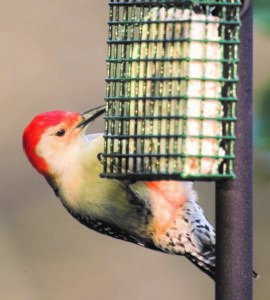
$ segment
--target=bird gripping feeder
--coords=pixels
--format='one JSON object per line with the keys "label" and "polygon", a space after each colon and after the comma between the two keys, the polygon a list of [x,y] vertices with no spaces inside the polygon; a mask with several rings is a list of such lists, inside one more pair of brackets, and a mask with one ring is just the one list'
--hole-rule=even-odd
{"label": "bird gripping feeder", "polygon": [[233,169],[236,118],[235,113],[237,97],[236,90],[238,79],[237,72],[240,16],[241,0],[194,1],[180,0],[115,0],[109,2],[109,29],[106,84],[105,141],[103,157],[104,168],[101,177],[124,179],[147,180],[168,179],[191,180],[208,180],[231,179],[235,177]]}

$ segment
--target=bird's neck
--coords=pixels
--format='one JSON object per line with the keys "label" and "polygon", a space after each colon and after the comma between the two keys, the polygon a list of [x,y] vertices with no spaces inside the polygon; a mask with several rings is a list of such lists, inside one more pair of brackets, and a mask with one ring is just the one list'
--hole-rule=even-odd
{"label": "bird's neck", "polygon": [[59,196],[64,205],[69,208],[75,210],[80,206],[87,200],[88,201],[92,193],[88,190],[94,187],[92,186],[98,185],[100,179],[99,175],[102,171],[102,166],[97,157],[99,152],[103,151],[103,138],[101,137],[96,138],[89,141],[85,142],[71,155],[69,159],[65,159],[65,162],[63,166],[59,175],[55,177],[53,183],[56,183],[56,189],[58,190]]}

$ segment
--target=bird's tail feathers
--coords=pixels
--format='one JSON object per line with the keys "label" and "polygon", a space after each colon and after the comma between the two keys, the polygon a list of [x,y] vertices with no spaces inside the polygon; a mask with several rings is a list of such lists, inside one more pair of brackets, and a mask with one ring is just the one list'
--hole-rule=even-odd
{"label": "bird's tail feathers", "polygon": [[[185,256],[197,267],[202,271],[208,275],[214,280],[215,280],[215,267],[216,263],[215,252],[215,247],[213,246],[209,246],[209,247],[199,254],[190,253],[186,253]],[[253,270],[253,278],[255,279],[259,279],[260,275]]]}
{"label": "bird's tail feathers", "polygon": [[201,253],[186,253],[185,256],[197,267],[202,271],[208,275],[214,280],[215,280],[215,247],[213,245],[205,247]]}

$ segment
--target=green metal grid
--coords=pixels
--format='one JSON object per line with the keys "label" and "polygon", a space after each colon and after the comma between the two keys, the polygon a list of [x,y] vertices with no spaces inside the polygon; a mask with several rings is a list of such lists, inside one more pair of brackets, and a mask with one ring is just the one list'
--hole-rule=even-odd
{"label": "green metal grid", "polygon": [[236,178],[233,171],[236,116],[235,112],[237,98],[236,93],[238,79],[237,75],[240,15],[241,0],[207,1],[174,1],[170,0],[120,1],[109,1],[109,29],[106,84],[105,140],[103,157],[104,169],[101,177],[141,180],[174,179],[185,180],[215,180]]}

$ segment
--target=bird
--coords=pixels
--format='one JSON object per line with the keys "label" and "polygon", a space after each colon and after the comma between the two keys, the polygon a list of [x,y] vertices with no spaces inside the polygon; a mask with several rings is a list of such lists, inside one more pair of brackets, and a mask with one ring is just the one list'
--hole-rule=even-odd
{"label": "bird", "polygon": [[94,120],[105,112],[105,106],[99,106],[83,113],[58,110],[41,113],[34,117],[24,130],[22,137],[23,150],[32,165],[47,181],[68,212],[81,223],[94,231],[147,248],[170,254],[182,255],[187,258],[203,272],[215,280],[215,230],[207,219],[197,201],[198,197],[192,182],[171,180],[140,181],[109,179],[99,177],[103,170],[102,155],[104,148],[104,140],[103,133],[87,134],[86,129]]}

